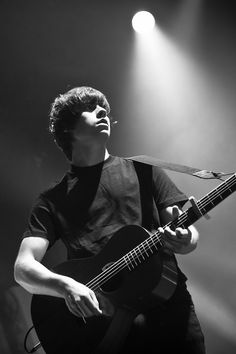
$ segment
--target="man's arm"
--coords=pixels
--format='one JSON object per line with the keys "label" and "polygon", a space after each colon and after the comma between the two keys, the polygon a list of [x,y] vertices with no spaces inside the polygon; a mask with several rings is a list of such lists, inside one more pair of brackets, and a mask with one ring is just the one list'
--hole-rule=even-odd
{"label": "man's arm", "polygon": [[17,283],[18,283],[28,291],[33,294],[38,294],[54,296],[64,298],[68,308],[74,315],[86,317],[93,315],[97,315],[101,313],[98,302],[94,293],[91,289],[69,277],[54,273],[44,266],[41,262],[47,250],[49,242],[48,240],[40,237],[28,237],[23,239],[14,266],[14,276]]}
{"label": "man's arm", "polygon": [[[162,227],[158,229],[163,236],[167,248],[176,253],[183,254],[187,254],[193,251],[197,247],[197,243],[199,238],[199,234],[196,228],[192,225],[186,229],[178,228],[171,230],[168,226],[164,231]],[[170,206],[160,211],[160,215],[161,223],[163,226],[169,222],[177,218],[183,211],[176,205]]]}

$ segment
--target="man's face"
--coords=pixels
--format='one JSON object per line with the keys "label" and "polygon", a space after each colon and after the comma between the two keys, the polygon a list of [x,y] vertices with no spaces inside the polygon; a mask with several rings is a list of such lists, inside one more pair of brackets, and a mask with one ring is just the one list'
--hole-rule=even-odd
{"label": "man's face", "polygon": [[73,132],[74,140],[82,143],[93,143],[97,142],[106,143],[106,142],[110,136],[111,130],[110,120],[105,109],[97,104],[94,104],[85,109],[80,115],[76,124],[75,128]]}

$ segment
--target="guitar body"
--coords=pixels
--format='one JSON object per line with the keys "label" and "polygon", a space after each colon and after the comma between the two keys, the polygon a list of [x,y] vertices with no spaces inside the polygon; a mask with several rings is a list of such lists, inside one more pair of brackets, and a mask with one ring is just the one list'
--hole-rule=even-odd
{"label": "guitar body", "polygon": [[[172,254],[166,253],[161,249],[143,262],[136,260],[133,267],[125,267],[104,282],[94,290],[103,310],[104,315],[86,318],[86,322],[70,313],[63,299],[50,296],[38,295],[33,295],[31,307],[32,320],[39,339],[47,354],[55,353],[59,354],[88,353],[97,353],[96,349],[104,337],[118,309],[122,308],[137,314],[168,299],[173,295],[177,282],[177,272],[175,259]],[[114,234],[103,250],[95,257],[77,260],[73,260],[62,263],[52,269],[57,273],[71,277],[79,282],[86,284],[97,277],[102,275],[104,270],[132,250],[150,236],[148,232],[140,226],[130,225],[122,228]]]}

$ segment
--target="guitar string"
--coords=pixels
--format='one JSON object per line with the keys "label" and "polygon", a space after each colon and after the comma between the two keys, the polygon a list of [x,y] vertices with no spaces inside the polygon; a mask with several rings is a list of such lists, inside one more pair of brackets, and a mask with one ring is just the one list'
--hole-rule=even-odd
{"label": "guitar string", "polygon": [[[154,238],[156,237],[159,242],[161,238],[160,232],[156,232],[147,239],[144,241],[139,245],[135,247],[135,249],[129,252],[119,260],[115,262],[102,273],[90,281],[91,285],[90,286],[97,286],[96,285],[96,283],[93,284],[91,283],[97,279],[95,278],[101,278],[96,281],[100,282],[101,280],[106,281],[112,276],[117,273],[124,268],[127,267],[127,262],[124,263],[124,258],[129,254],[133,253],[132,257],[134,261],[138,259],[138,256],[143,256],[140,245],[144,249],[145,253],[149,253],[148,252],[146,252],[151,250],[150,245],[148,245],[148,242],[154,244]],[[230,179],[228,179],[207,195],[213,194],[217,195],[218,198],[219,194],[219,189],[224,189],[225,185],[226,186],[225,190],[227,190],[231,188],[231,184],[229,188],[229,183],[228,183]],[[185,213],[181,214],[178,220],[178,223],[181,224],[185,221],[179,219],[186,219],[187,215],[186,211]],[[198,205],[200,204],[204,205],[205,202],[202,202],[205,198],[206,201],[206,205],[210,203],[206,200],[207,199],[205,195],[198,203]],[[171,222],[164,226],[166,227],[170,226]],[[234,186],[234,182],[232,180],[232,186]],[[130,264],[132,264],[132,260],[129,260]],[[233,176],[235,179],[236,175]]]}
{"label": "guitar string", "polygon": [[[94,278],[89,282],[90,283],[85,284],[91,288],[98,287],[108,280],[114,275],[118,273],[121,270],[130,265],[134,268],[138,264],[134,261],[141,263],[139,257],[145,258],[144,253],[149,257],[152,254],[148,254],[148,251],[153,253],[153,245],[155,248],[155,244],[159,242],[162,238],[161,234],[157,231],[132,250],[108,267],[105,271]],[[197,202],[198,207],[204,209],[203,205],[204,206],[209,205],[209,201],[207,200],[211,194],[211,198],[219,197],[219,191],[222,190],[222,192],[229,190],[233,187],[235,183],[234,179],[236,178],[236,174],[235,174],[221,184],[219,186]],[[187,221],[188,217],[186,210],[184,213],[180,215],[177,221],[177,226],[183,224]],[[164,226],[164,230],[167,226],[171,226],[172,222],[171,222]],[[130,255],[130,260],[128,256],[128,255]],[[132,265],[133,261],[135,264]],[[215,204],[212,202],[213,206]]]}

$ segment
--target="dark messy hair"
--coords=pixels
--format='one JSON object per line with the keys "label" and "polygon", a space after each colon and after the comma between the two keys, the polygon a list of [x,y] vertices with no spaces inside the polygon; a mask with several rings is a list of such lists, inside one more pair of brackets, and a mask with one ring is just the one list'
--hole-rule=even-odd
{"label": "dark messy hair", "polygon": [[54,101],[51,106],[51,109],[49,115],[50,119],[49,130],[52,134],[56,143],[62,150],[65,154],[70,161],[72,158],[72,132],[78,119],[83,111],[88,110],[92,107],[97,105],[97,104],[106,109],[108,115],[110,112],[110,106],[105,95],[101,92],[91,87],[82,86],[80,87],[76,87],[63,94],[60,94]]}

